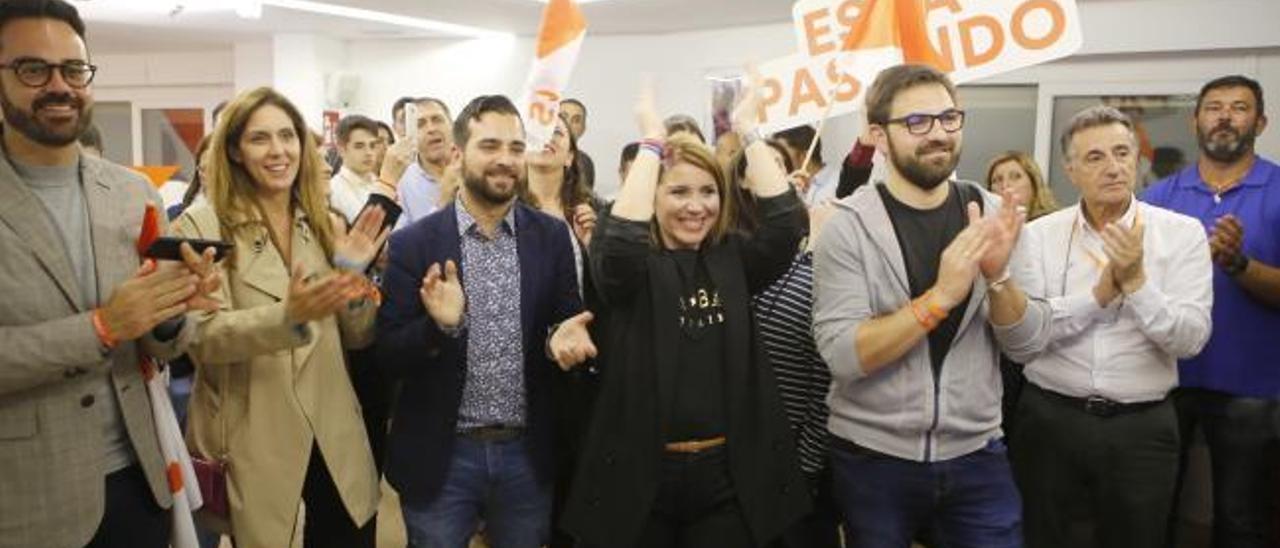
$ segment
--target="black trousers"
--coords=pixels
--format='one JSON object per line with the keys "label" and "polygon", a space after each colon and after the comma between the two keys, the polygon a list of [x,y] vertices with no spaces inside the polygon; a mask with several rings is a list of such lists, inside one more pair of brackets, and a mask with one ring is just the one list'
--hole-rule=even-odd
{"label": "black trousers", "polygon": [[1024,504],[1024,530],[1027,548],[1099,546],[1105,548],[1162,548],[1165,544],[1167,516],[1172,509],[1178,462],[1179,436],[1174,408],[1169,401],[1104,417],[1091,414],[1028,382],[1020,398],[1011,455],[1015,478],[1021,490]]}
{"label": "black trousers", "polygon": [[735,493],[727,464],[727,447],[722,446],[699,453],[689,454],[666,453],[663,458],[661,484],[654,504],[637,546],[641,548],[748,548],[754,546],[749,529]]}
{"label": "black trousers", "polygon": [[1209,450],[1211,463],[1213,508],[1213,547],[1218,548],[1280,548],[1280,401],[1240,397],[1204,389],[1182,388],[1175,391],[1173,398],[1176,407],[1183,440],[1181,467],[1185,467],[1186,453],[1195,428],[1201,427]]}
{"label": "black trousers", "polygon": [[808,481],[814,509],[788,528],[784,533],[782,538],[772,544],[771,548],[841,548],[839,531],[842,516],[832,494],[833,480],[829,464],[816,475],[805,474]]}
{"label": "black trousers", "polygon": [[362,414],[376,468],[381,475],[385,458],[385,448],[388,435],[394,388],[392,383],[377,365],[374,348],[348,351],[349,373],[354,391],[361,406]]}
{"label": "black trousers", "polygon": [[376,515],[365,524],[361,525],[354,522],[344,506],[333,479],[329,473],[317,446],[313,445],[303,489],[303,499],[306,510],[303,541],[305,548],[374,548],[376,543]]}
{"label": "black trousers", "polygon": [[165,548],[169,546],[171,524],[169,512],[157,504],[141,467],[137,464],[105,476],[105,486],[104,515],[94,536],[85,548]]}

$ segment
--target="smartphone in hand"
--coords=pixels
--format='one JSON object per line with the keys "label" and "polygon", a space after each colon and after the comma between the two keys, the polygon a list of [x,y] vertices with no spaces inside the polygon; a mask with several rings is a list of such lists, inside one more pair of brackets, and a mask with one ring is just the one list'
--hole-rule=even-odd
{"label": "smartphone in hand", "polygon": [[181,243],[188,243],[198,255],[202,255],[206,249],[211,248],[215,249],[215,262],[220,261],[225,258],[228,252],[235,246],[231,243],[213,240],[190,239],[165,236],[157,238],[144,252],[144,257],[158,260],[183,261],[180,249]]}

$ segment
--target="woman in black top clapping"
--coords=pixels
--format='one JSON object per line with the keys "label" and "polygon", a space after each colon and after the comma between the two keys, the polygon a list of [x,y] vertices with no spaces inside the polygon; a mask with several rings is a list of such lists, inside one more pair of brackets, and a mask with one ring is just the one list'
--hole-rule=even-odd
{"label": "woman in black top clapping", "polygon": [[[758,96],[752,90],[734,115],[737,129],[748,136],[749,185],[756,198],[761,225],[749,239],[730,230],[734,207],[723,171],[706,145],[680,136],[663,141],[662,125],[647,92],[636,110],[645,139],[612,211],[603,213],[591,245],[590,266],[600,303],[592,338],[599,346],[601,387],[562,525],[585,546],[700,547],[765,546],[809,508],[808,495],[770,365],[760,347],[749,298],[785,272],[808,224],[804,209],[765,142],[753,139]],[[579,362],[585,354],[572,347],[586,338],[579,323],[568,323],[552,335],[550,349],[563,367]]]}

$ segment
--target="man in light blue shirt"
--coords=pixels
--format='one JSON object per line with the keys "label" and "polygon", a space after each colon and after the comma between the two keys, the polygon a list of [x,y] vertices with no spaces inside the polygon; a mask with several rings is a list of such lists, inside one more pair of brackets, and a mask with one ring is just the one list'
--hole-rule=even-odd
{"label": "man in light blue shirt", "polygon": [[440,205],[440,185],[446,167],[450,161],[453,142],[451,134],[452,119],[448,106],[438,99],[424,97],[413,101],[417,108],[417,121],[406,120],[407,132],[411,135],[416,123],[417,161],[410,164],[399,180],[397,190],[404,211],[396,228],[406,226],[434,212]]}

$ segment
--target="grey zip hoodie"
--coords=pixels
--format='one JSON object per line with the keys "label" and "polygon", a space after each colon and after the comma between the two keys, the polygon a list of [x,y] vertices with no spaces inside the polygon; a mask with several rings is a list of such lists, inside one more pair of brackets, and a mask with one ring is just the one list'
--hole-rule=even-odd
{"label": "grey zip hoodie", "polygon": [[[911,298],[903,256],[890,218],[876,185],[866,185],[838,202],[814,249],[814,333],[818,349],[831,370],[832,382],[827,399],[830,410],[828,429],[834,435],[864,447],[902,459],[926,462],[952,459],[979,450],[992,438],[1000,437],[1002,383],[999,372],[1000,347],[1012,351],[1027,349],[1048,332],[1051,315],[1046,301],[1029,300],[1024,317],[1014,325],[996,329],[988,323],[987,284],[980,274],[975,281],[967,309],[950,313],[963,313],[962,323],[935,382],[927,341],[922,341],[900,359],[870,376],[859,363],[854,334],[861,323],[895,312],[906,306]],[[1008,266],[1015,274],[1028,267],[1027,238],[1020,238]],[[985,216],[995,215],[1001,200],[972,182],[960,181],[983,197]]]}

